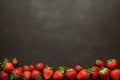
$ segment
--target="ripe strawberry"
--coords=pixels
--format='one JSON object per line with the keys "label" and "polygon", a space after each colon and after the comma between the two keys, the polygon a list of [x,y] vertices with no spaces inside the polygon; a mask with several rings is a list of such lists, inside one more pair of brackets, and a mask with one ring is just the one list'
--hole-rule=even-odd
{"label": "ripe strawberry", "polygon": [[64,66],[60,66],[58,70],[57,69],[53,75],[53,79],[56,80],[63,80],[65,71],[66,68]]}
{"label": "ripe strawberry", "polygon": [[22,75],[22,79],[25,80],[29,80],[31,77],[31,72],[29,71],[24,71]]}
{"label": "ripe strawberry", "polygon": [[98,66],[95,66],[91,67],[92,71],[99,72],[100,68]]}
{"label": "ripe strawberry", "polygon": [[66,78],[68,78],[70,80],[74,80],[77,74],[77,72],[73,69],[68,69],[65,74]]}
{"label": "ripe strawberry", "polygon": [[79,72],[82,68],[80,65],[76,65],[74,68],[75,71]]}
{"label": "ripe strawberry", "polygon": [[110,74],[111,78],[114,80],[120,80],[120,69],[115,69],[111,71]]}
{"label": "ripe strawberry", "polygon": [[18,64],[18,59],[17,58],[13,58],[12,61],[12,63],[14,66]]}
{"label": "ripe strawberry", "polygon": [[1,71],[0,74],[0,78],[3,80],[9,80],[9,74],[7,72]]}
{"label": "ripe strawberry", "polygon": [[103,61],[98,59],[98,61],[97,59],[95,65],[96,63],[96,66],[100,67],[104,66],[104,62]]}
{"label": "ripe strawberry", "polygon": [[51,67],[47,66],[45,66],[47,67],[43,69],[43,75],[45,80],[46,80],[50,79],[53,75],[53,71]]}
{"label": "ripe strawberry", "polygon": [[108,68],[102,67],[99,72],[100,77],[104,79],[105,80],[109,80],[110,78],[110,72]]}
{"label": "ripe strawberry", "polygon": [[107,60],[106,66],[110,69],[114,69],[118,67],[118,61],[115,59],[111,59]]}
{"label": "ripe strawberry", "polygon": [[77,80],[89,80],[90,77],[88,71],[85,69],[81,69],[83,70],[80,70],[76,77]]}
{"label": "ripe strawberry", "polygon": [[10,80],[17,79],[22,77],[22,67],[18,67],[20,68],[17,68],[13,71],[11,72],[10,76]]}
{"label": "ripe strawberry", "polygon": [[30,69],[31,68],[27,65],[24,65],[23,67],[23,71],[29,71]]}
{"label": "ripe strawberry", "polygon": [[3,63],[2,63],[1,67],[3,67],[3,71],[8,72],[9,73],[15,69],[13,64],[7,59],[4,59]]}
{"label": "ripe strawberry", "polygon": [[34,65],[29,65],[29,67],[31,71],[34,70]]}
{"label": "ripe strawberry", "polygon": [[96,66],[94,66],[90,68],[89,67],[88,71],[92,79],[97,79],[99,76],[99,72],[100,68]]}
{"label": "ripe strawberry", "polygon": [[44,64],[41,62],[40,62],[35,65],[35,66],[37,70],[43,70],[44,68]]}
{"label": "ripe strawberry", "polygon": [[37,80],[41,80],[41,77],[42,73],[41,72],[37,70],[33,70],[31,76],[33,79]]}

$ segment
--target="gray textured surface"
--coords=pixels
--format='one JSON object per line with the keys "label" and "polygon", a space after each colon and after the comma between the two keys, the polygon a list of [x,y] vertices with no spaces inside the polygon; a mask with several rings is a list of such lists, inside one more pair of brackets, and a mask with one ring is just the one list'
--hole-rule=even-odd
{"label": "gray textured surface", "polygon": [[0,60],[1,60],[6,57],[8,58],[12,58],[16,56],[20,61],[21,65],[26,64],[34,64],[39,61],[41,61],[48,65],[52,66],[55,68],[59,66],[60,65],[64,65],[73,66],[76,64],[80,64],[86,67],[87,67],[94,64],[95,60],[99,58],[105,60],[109,58],[115,58],[119,60],[120,60],[120,26],[120,0],[0,0]]}

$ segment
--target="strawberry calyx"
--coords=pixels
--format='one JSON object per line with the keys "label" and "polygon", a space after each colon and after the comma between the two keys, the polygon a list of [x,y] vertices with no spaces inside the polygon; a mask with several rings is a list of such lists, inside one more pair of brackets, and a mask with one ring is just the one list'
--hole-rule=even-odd
{"label": "strawberry calyx", "polygon": [[27,80],[27,77],[24,75],[22,75],[22,79],[25,80]]}
{"label": "strawberry calyx", "polygon": [[38,76],[36,76],[35,80],[42,80],[42,76],[40,75]]}
{"label": "strawberry calyx", "polygon": [[12,80],[16,78],[17,78],[15,73],[13,71],[10,75],[10,80]]}
{"label": "strawberry calyx", "polygon": [[66,73],[64,72],[67,71],[69,68],[65,66],[60,66],[59,69],[62,74]]}
{"label": "strawberry calyx", "polygon": [[46,68],[51,69],[53,68],[49,66],[45,66],[47,67]]}
{"label": "strawberry calyx", "polygon": [[109,69],[104,67],[102,67],[99,72],[99,74],[105,75],[104,74],[109,71]]}
{"label": "strawberry calyx", "polygon": [[10,61],[7,59],[8,58],[4,59],[2,63],[1,62],[1,67],[3,67]]}
{"label": "strawberry calyx", "polygon": [[92,68],[88,68],[87,70],[90,75],[94,74],[93,73],[93,72]]}
{"label": "strawberry calyx", "polygon": [[10,75],[10,80],[16,79],[20,77],[17,75],[16,74],[16,73],[12,71]]}
{"label": "strawberry calyx", "polygon": [[11,63],[17,63],[17,58],[13,58],[11,61],[13,62]]}
{"label": "strawberry calyx", "polygon": [[116,61],[116,59],[110,59],[106,61],[111,64],[115,62],[113,61]]}

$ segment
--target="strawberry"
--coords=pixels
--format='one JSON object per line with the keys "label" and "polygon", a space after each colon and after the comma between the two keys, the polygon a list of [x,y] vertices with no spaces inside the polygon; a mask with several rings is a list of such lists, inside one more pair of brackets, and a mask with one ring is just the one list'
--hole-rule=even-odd
{"label": "strawberry", "polygon": [[63,80],[65,71],[66,68],[64,66],[60,66],[58,70],[56,70],[53,76],[53,79],[56,80]]}
{"label": "strawberry", "polygon": [[74,68],[75,71],[79,72],[82,68],[80,65],[76,65]]}
{"label": "strawberry", "polygon": [[0,74],[0,78],[3,80],[9,80],[9,74],[7,72],[1,71]]}
{"label": "strawberry", "polygon": [[91,67],[92,71],[99,72],[100,68],[98,66],[95,66]]}
{"label": "strawberry", "polygon": [[103,61],[98,59],[98,61],[97,59],[95,65],[96,63],[96,66],[100,67],[104,66],[104,62]]}
{"label": "strawberry", "polygon": [[31,71],[34,70],[34,65],[29,65],[29,67]]}
{"label": "strawberry", "polygon": [[24,65],[23,67],[23,71],[29,71],[30,69],[31,68],[27,65]]}
{"label": "strawberry", "polygon": [[81,69],[83,70],[80,70],[76,77],[77,80],[89,80],[90,77],[88,71],[85,69]]}
{"label": "strawberry", "polygon": [[104,79],[105,80],[109,80],[110,79],[109,75],[110,77],[110,72],[108,68],[102,67],[99,72],[100,77]]}
{"label": "strawberry", "polygon": [[18,59],[17,58],[13,58],[12,61],[12,63],[14,66],[18,64]]}
{"label": "strawberry", "polygon": [[107,60],[106,66],[110,69],[114,69],[118,67],[118,61],[115,59],[111,59]]}
{"label": "strawberry", "polygon": [[37,80],[41,80],[41,77],[42,73],[41,72],[37,70],[33,70],[31,74],[31,76],[32,78]]}
{"label": "strawberry", "polygon": [[115,69],[111,71],[110,74],[111,78],[114,80],[120,80],[120,69]]}
{"label": "strawberry", "polygon": [[31,72],[29,71],[24,71],[22,75],[22,79],[25,80],[29,80],[31,77]]}
{"label": "strawberry", "polygon": [[66,78],[68,78],[70,80],[74,80],[76,76],[77,72],[73,69],[71,68],[67,70],[65,74]]}
{"label": "strawberry", "polygon": [[51,67],[47,66],[45,66],[47,67],[43,69],[43,75],[45,80],[46,80],[50,79],[53,75],[53,71]]}
{"label": "strawberry", "polygon": [[3,71],[8,72],[9,73],[15,69],[13,64],[7,59],[4,59],[3,63],[2,63],[1,67],[3,67]]}
{"label": "strawberry", "polygon": [[13,71],[11,72],[10,76],[10,80],[17,79],[22,77],[22,67],[18,67],[20,68],[17,68]]}
{"label": "strawberry", "polygon": [[99,72],[100,68],[96,66],[94,66],[90,68],[89,67],[88,71],[92,79],[97,79],[99,76]]}
{"label": "strawberry", "polygon": [[37,70],[43,70],[44,68],[44,64],[41,62],[40,62],[35,65],[35,66]]}

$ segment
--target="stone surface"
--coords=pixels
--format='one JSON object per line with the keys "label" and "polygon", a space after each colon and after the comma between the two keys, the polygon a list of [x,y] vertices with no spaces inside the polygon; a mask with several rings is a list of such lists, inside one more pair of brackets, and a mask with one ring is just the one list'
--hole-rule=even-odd
{"label": "stone surface", "polygon": [[120,0],[0,0],[0,60],[3,60],[5,58],[10,58],[17,57],[20,61],[20,65],[29,64],[34,64],[40,61],[44,62],[44,63],[53,67],[56,68],[60,65],[64,65],[73,66],[77,64],[80,64],[84,66],[84,67],[88,67],[94,65],[96,59],[101,59],[105,61],[106,60],[110,58],[115,58],[119,60],[120,62],[120,57],[119,59],[120,53],[120,20]]}

